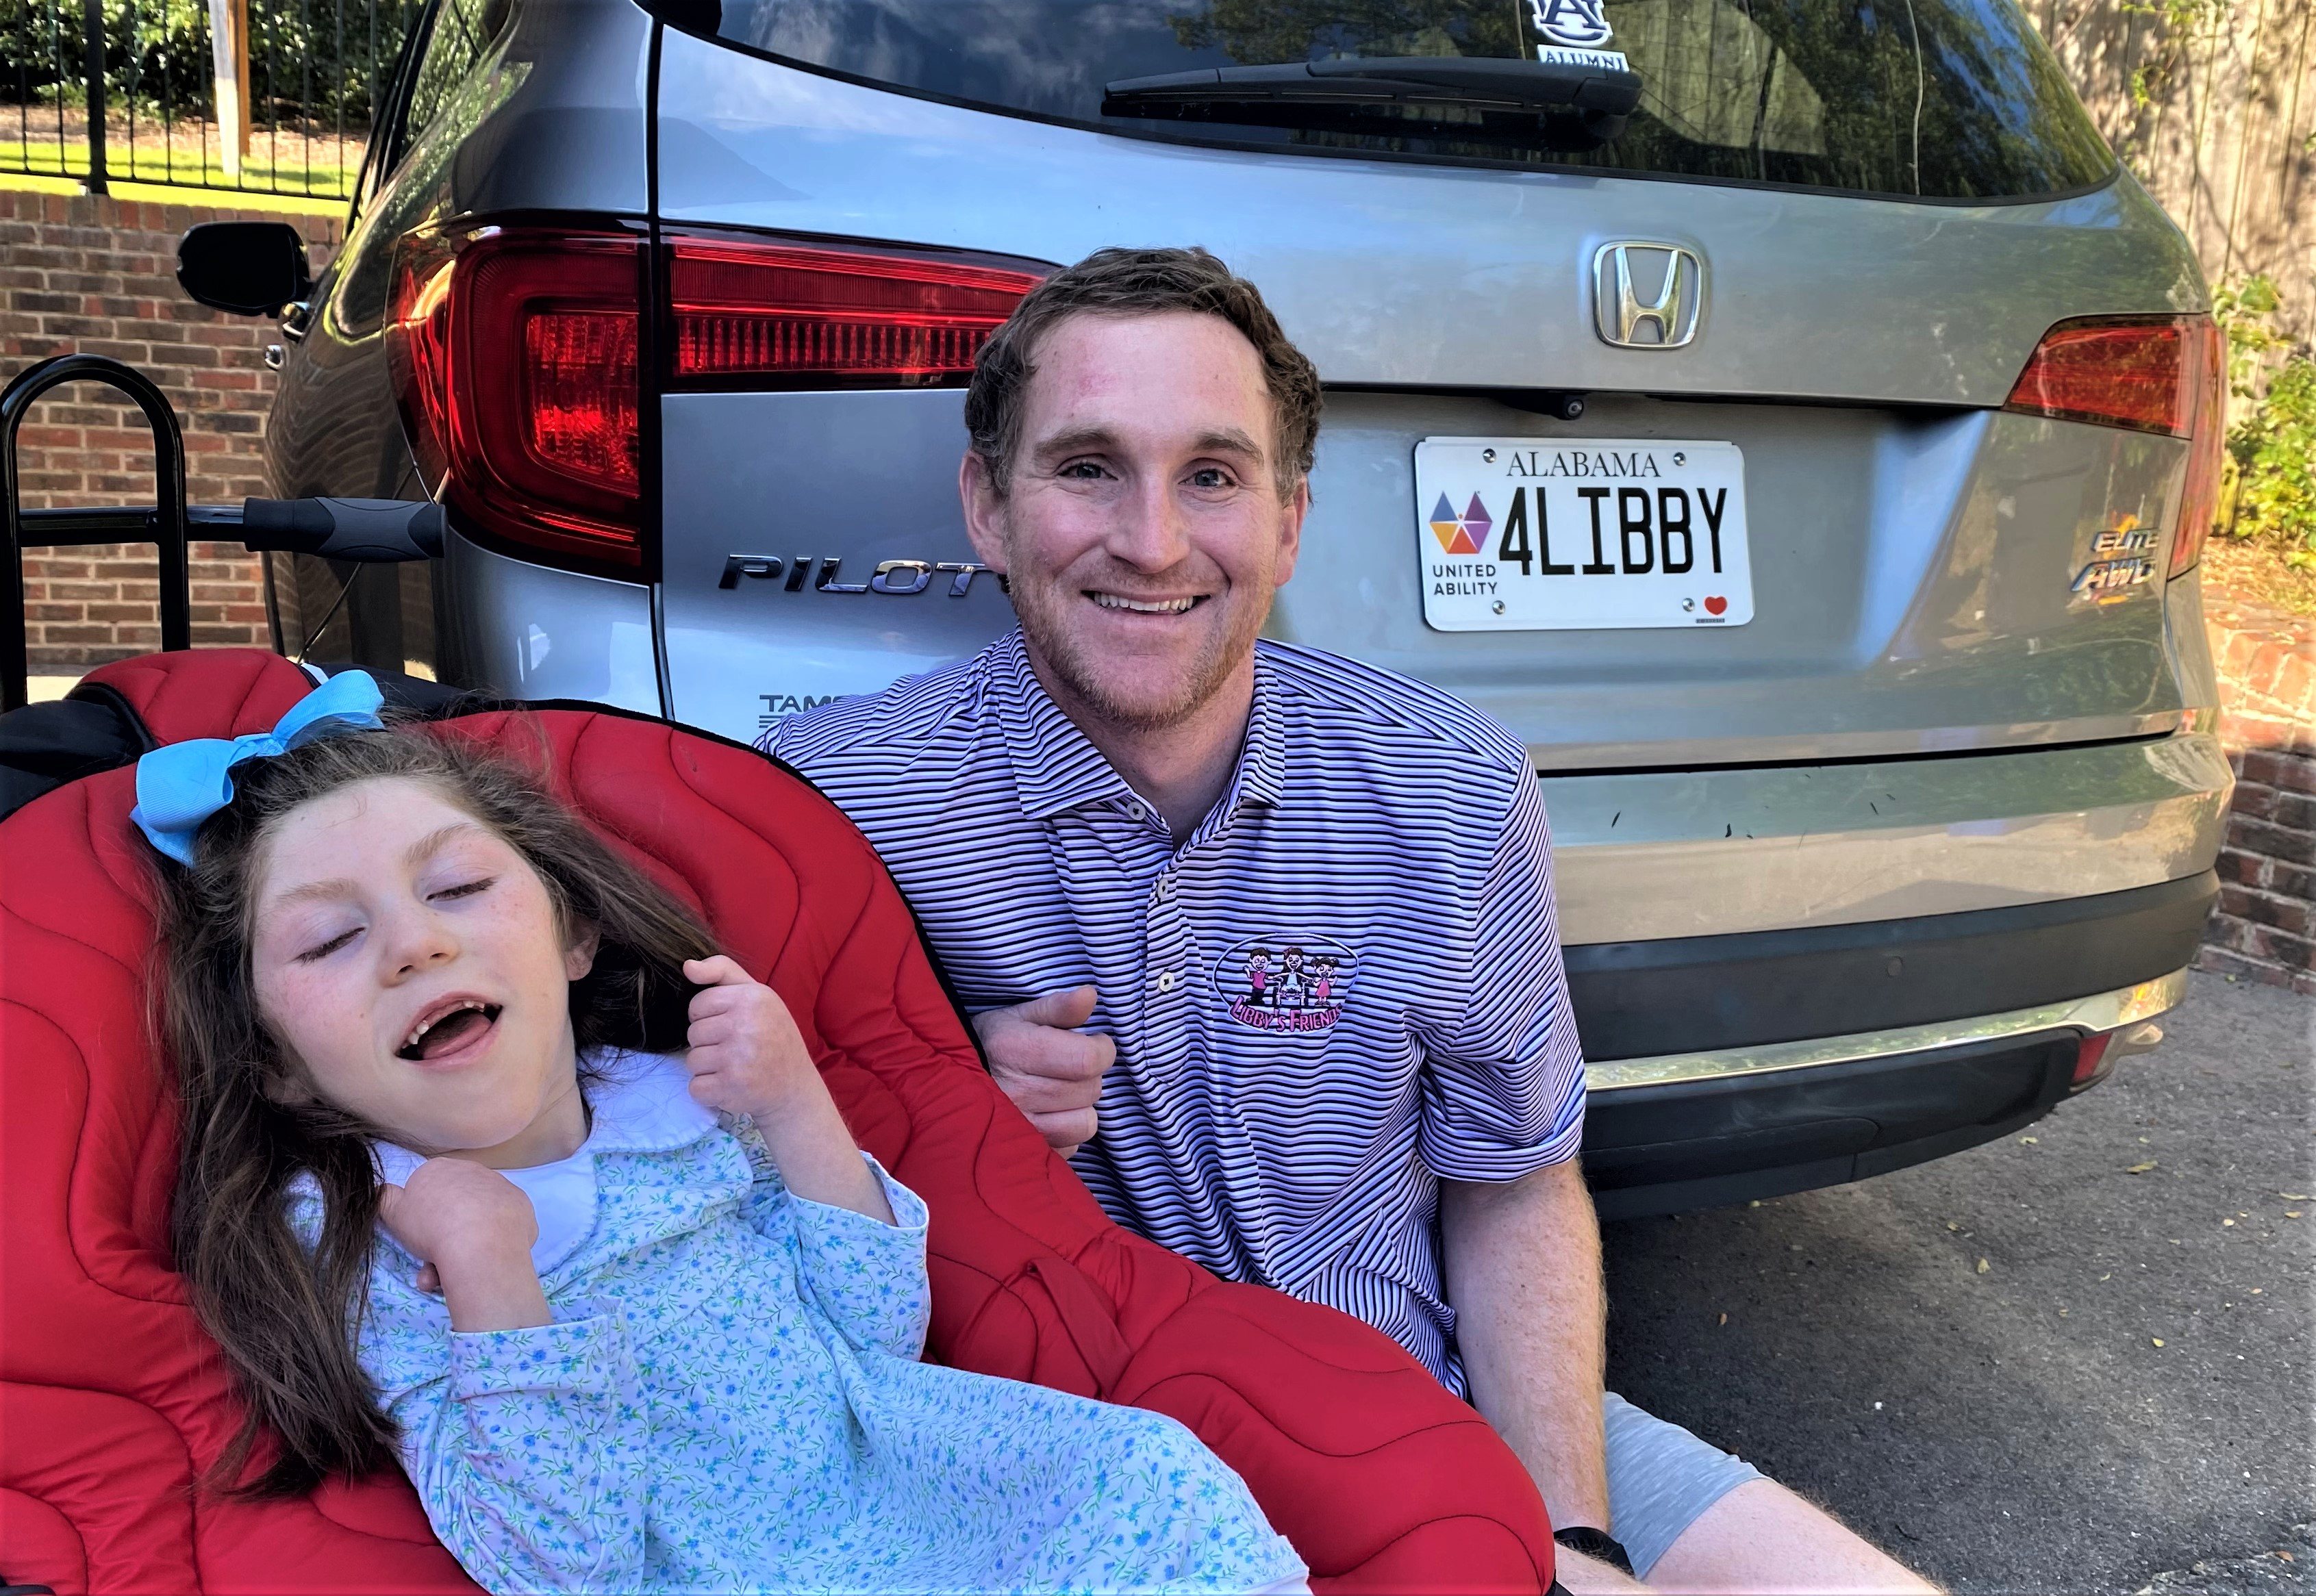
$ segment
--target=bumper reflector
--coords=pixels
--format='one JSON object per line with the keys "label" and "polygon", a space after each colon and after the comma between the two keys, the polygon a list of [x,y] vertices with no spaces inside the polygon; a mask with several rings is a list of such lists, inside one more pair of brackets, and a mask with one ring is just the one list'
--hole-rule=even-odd
{"label": "bumper reflector", "polygon": [[2081,1090],[2100,1079],[2110,1066],[2109,1050],[2116,1033],[2109,1031],[2089,1033],[2082,1038],[2071,1083],[2071,1090]]}

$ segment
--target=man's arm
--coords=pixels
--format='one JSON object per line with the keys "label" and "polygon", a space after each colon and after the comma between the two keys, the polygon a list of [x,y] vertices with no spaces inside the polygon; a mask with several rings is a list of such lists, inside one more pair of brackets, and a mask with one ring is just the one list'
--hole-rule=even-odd
{"label": "man's arm", "polygon": [[[1604,1378],[1605,1303],[1597,1221],[1590,1198],[1573,1159],[1544,1166],[1519,1179],[1500,1183],[1442,1181],[1440,1219],[1446,1287],[1474,1404],[1519,1456],[1540,1487],[1555,1529],[1586,1525],[1614,1534],[1608,1512],[1601,1399]],[[1602,1565],[1599,1580],[1572,1580],[1572,1588],[1637,1589]]]}
{"label": "man's arm", "polygon": [[[1559,946],[1553,901],[1550,837],[1539,785],[1516,753],[1502,820],[1484,876],[1471,884],[1473,932],[1460,984],[1470,1000],[1455,1024],[1426,1036],[1425,1106],[1419,1152],[1439,1180],[1442,1275],[1474,1404],[1530,1470],[1557,1529],[1590,1528],[1613,1533],[1608,1502],[1602,1406],[1605,1316],[1597,1219],[1576,1162],[1583,1129],[1584,1070]],[[1641,1590],[1609,1565],[1568,1554],[1563,1581],[1575,1592]]]}

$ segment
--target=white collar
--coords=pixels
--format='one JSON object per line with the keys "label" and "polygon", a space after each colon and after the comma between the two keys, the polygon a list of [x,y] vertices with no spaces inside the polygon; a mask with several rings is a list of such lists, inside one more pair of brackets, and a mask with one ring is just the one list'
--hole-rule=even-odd
{"label": "white collar", "polygon": [[[690,1095],[690,1073],[680,1055],[649,1055],[612,1048],[594,1060],[595,1083],[586,1096],[592,1121],[589,1134],[573,1157],[607,1152],[664,1151],[690,1144],[718,1125],[716,1116]],[[426,1157],[383,1139],[373,1144],[373,1155],[383,1181],[403,1184]]]}
{"label": "white collar", "polygon": [[[689,1145],[718,1127],[717,1117],[690,1096],[689,1070],[681,1055],[648,1055],[611,1049],[593,1060],[594,1084],[587,1096],[592,1121],[585,1142],[569,1157],[541,1165],[501,1171],[531,1199],[540,1230],[532,1250],[534,1265],[542,1275],[566,1260],[593,1230],[596,1190],[594,1159],[599,1153],[664,1151]],[[373,1144],[373,1158],[383,1181],[403,1184],[426,1159],[406,1148],[383,1141]]]}
{"label": "white collar", "polygon": [[597,1083],[589,1097],[593,1121],[584,1149],[595,1152],[664,1151],[689,1145],[718,1128],[717,1116],[690,1096],[690,1073],[682,1054],[643,1054],[610,1048],[593,1060]]}

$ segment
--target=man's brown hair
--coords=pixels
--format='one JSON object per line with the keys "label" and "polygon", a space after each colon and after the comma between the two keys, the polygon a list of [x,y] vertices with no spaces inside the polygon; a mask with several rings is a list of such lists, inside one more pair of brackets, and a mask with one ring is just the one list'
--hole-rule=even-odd
{"label": "man's brown hair", "polygon": [[984,460],[997,495],[1008,492],[1037,346],[1056,324],[1075,314],[1125,316],[1187,312],[1218,316],[1247,337],[1260,359],[1276,416],[1276,472],[1282,496],[1289,495],[1312,466],[1323,402],[1315,367],[1287,338],[1256,288],[1204,248],[1113,249],[1102,249],[1035,287],[978,352],[964,409],[973,450]]}

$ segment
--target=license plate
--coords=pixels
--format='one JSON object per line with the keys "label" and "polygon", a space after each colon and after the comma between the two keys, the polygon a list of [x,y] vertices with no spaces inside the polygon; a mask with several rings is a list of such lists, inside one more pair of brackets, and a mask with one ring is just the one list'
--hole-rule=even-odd
{"label": "license plate", "polygon": [[1415,450],[1416,518],[1426,623],[1440,631],[1741,626],[1753,618],[1741,452],[1731,442],[1626,439],[1434,438],[1420,441]]}

